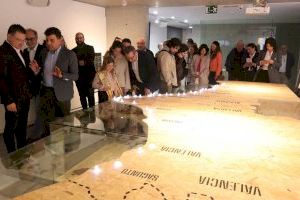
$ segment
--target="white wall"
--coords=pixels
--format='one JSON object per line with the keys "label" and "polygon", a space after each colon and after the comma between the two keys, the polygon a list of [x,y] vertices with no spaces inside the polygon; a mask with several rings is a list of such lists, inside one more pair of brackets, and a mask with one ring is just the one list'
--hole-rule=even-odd
{"label": "white wall", "polygon": [[161,27],[158,25],[154,23],[151,23],[150,26],[150,42],[149,49],[155,54],[158,50],[158,44],[162,43],[167,40],[167,27]]}
{"label": "white wall", "polygon": [[[106,49],[106,24],[105,9],[103,8],[69,0],[51,0],[51,3],[49,7],[34,7],[26,4],[26,0],[3,0],[0,9],[0,42],[5,41],[8,28],[12,23],[18,23],[27,28],[32,28],[38,31],[40,43],[44,38],[44,32],[46,28],[53,26],[57,27],[61,30],[67,44],[68,48],[73,48],[76,44],[74,39],[76,32],[83,32],[85,35],[86,43],[94,46],[96,52],[100,52],[104,53]],[[72,109],[80,106],[79,97],[75,86],[75,92],[74,97],[72,100]],[[0,108],[0,133],[3,132],[4,120],[4,110],[2,105]],[[33,121],[31,112],[29,121]]]}
{"label": "white wall", "polygon": [[133,46],[136,46],[137,39],[144,38],[147,42],[148,34],[148,30],[149,14],[148,7],[142,6],[128,6],[124,7],[120,6],[121,7],[110,7],[106,8],[107,32],[107,46],[110,47],[116,36],[123,38],[127,38],[131,39]]}

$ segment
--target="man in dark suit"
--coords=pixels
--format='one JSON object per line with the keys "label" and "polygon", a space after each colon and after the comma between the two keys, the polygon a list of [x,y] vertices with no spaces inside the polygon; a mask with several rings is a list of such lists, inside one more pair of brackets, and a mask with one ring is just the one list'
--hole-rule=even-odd
{"label": "man in dark suit", "polygon": [[286,81],[281,83],[288,83],[291,78],[292,73],[292,69],[295,63],[294,57],[292,53],[288,51],[288,49],[287,45],[282,45],[280,51],[281,49],[281,63],[282,61],[280,68],[279,67],[279,71],[283,76],[282,80],[283,79],[286,79]]}
{"label": "man in dark suit", "polygon": [[[34,30],[29,28],[29,29],[26,30],[26,43],[27,47],[28,48],[24,49],[24,53],[23,53],[25,61],[27,65],[34,60],[37,61],[39,61],[39,57],[42,50],[42,49],[46,48],[42,45],[38,44],[38,36],[37,31]],[[40,84],[37,82],[33,82],[32,85],[33,86],[32,90],[33,96],[39,95],[38,94],[40,88]]]}
{"label": "man in dark suit", "polygon": [[[5,107],[5,127],[3,136],[8,152],[12,152],[16,150],[16,145],[18,149],[24,147],[26,144],[26,133],[27,125],[31,94],[31,89],[30,80],[34,79],[35,75],[32,70],[38,67],[36,62],[31,62],[30,66],[26,66],[26,63],[21,51],[25,41],[25,29],[21,25],[13,24],[8,29],[7,39],[0,48],[0,91],[2,102]],[[17,143],[15,146],[15,138]]]}
{"label": "man in dark suit", "polygon": [[137,49],[140,51],[144,51],[150,53],[154,58],[154,56],[153,52],[146,47],[146,44],[145,39],[141,38],[143,39],[139,39],[137,42]]}
{"label": "man in dark suit", "polygon": [[159,76],[155,62],[154,57],[148,52],[138,50],[137,52],[133,46],[128,46],[130,47],[127,47],[123,50],[126,57],[129,62],[130,78],[132,86],[135,90],[137,95],[138,94],[147,95],[158,90],[160,87],[160,81]]}
{"label": "man in dark suit", "polygon": [[[41,52],[45,47],[42,45],[38,44],[38,35],[36,30],[30,28],[26,30],[26,43],[27,47],[24,51],[23,55],[24,55],[25,62],[27,66],[32,62],[38,61]],[[33,100],[31,103],[34,105],[36,113],[35,114],[34,130],[28,133],[27,143],[30,143],[40,138],[41,133],[42,129],[41,124],[41,120],[39,116],[39,92],[41,84],[40,83],[39,79],[33,79],[32,81],[31,79],[32,90]]]}
{"label": "man in dark suit", "polygon": [[51,135],[50,134],[49,122],[53,121],[57,117],[62,117],[68,115],[70,112],[71,104],[71,100],[73,96],[73,81],[76,81],[78,78],[78,64],[76,54],[72,51],[62,46],[62,35],[60,30],[54,27],[50,27],[45,31],[46,39],[46,44],[47,48],[42,50],[40,57],[41,68],[40,72],[40,76],[42,81],[42,85],[40,93],[40,102],[41,116],[43,120],[44,130],[43,136]]}
{"label": "man in dark suit", "polygon": [[95,54],[93,46],[87,45],[84,41],[84,37],[83,33],[77,33],[75,37],[75,38],[77,46],[73,49],[72,50],[76,53],[78,61],[79,75],[79,77],[76,83],[80,98],[81,104],[83,109],[87,109],[87,99],[88,101],[89,107],[93,107],[95,104],[94,94],[94,90],[92,86],[92,84],[95,74],[96,73],[94,64]]}

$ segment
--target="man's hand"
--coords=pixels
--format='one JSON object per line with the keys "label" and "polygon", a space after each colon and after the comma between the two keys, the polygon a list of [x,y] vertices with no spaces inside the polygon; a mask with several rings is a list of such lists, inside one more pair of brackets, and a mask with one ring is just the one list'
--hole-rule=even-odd
{"label": "man's hand", "polygon": [[9,112],[17,112],[17,108],[15,103],[12,103],[6,106],[6,107]]}
{"label": "man's hand", "polygon": [[34,60],[30,62],[29,66],[34,73],[37,74],[39,72],[40,68],[36,60]]}
{"label": "man's hand", "polygon": [[83,60],[79,60],[78,64],[80,65],[78,66],[84,66],[85,65],[85,61]]}
{"label": "man's hand", "polygon": [[62,76],[62,72],[61,69],[56,66],[55,65],[54,73],[53,71],[53,76],[60,78],[62,78],[63,74]]}
{"label": "man's hand", "polygon": [[270,65],[274,64],[274,61],[273,60],[269,60],[269,64],[272,64]]}

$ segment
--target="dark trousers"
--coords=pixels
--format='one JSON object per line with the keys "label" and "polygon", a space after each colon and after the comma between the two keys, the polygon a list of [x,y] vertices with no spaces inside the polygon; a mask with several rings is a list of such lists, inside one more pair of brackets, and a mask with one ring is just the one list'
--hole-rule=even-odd
{"label": "dark trousers", "polygon": [[108,96],[106,92],[104,91],[98,91],[98,102],[101,103],[108,101]]}
{"label": "dark trousers", "polygon": [[260,69],[261,70],[258,70],[255,76],[254,81],[257,82],[263,82],[267,83],[271,82],[269,80],[268,70],[264,70]]}
{"label": "dark trousers", "polygon": [[62,117],[66,116],[71,113],[70,112],[71,105],[70,100],[68,101],[58,101],[55,95],[54,89],[50,87],[46,87],[44,85],[41,89],[40,94],[40,115],[41,117],[44,130],[42,136],[46,136],[50,135],[50,131],[49,122],[54,121],[56,117]]}
{"label": "dark trousers", "polygon": [[218,84],[216,80],[215,79],[216,72],[210,71],[208,78],[209,82],[210,85],[214,85]]}
{"label": "dark trousers", "polygon": [[[16,113],[8,111],[5,107],[5,127],[3,135],[4,141],[5,142],[8,153],[15,151],[17,145],[17,149],[19,149],[25,146],[26,144],[27,123],[28,119],[28,115],[30,103],[30,99],[27,99],[23,100],[19,100],[15,102],[17,106],[17,111]],[[15,139],[17,144],[15,146]]]}
{"label": "dark trousers", "polygon": [[[83,109],[87,109],[88,104],[90,106],[88,107],[93,107],[95,106],[94,89],[93,89],[91,81],[87,80],[83,80],[81,79],[77,81],[76,80],[76,85],[79,93],[80,99],[81,104]],[[87,102],[88,99],[88,103]]]}

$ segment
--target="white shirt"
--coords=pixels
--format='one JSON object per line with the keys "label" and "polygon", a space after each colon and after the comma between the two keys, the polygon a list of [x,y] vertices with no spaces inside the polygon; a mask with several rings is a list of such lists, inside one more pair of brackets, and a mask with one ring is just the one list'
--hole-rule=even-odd
{"label": "white shirt", "polygon": [[28,52],[29,50],[29,55],[30,61],[33,61],[35,56],[38,45],[37,43],[36,45],[33,49],[27,48]]}
{"label": "white shirt", "polygon": [[[271,52],[267,51],[265,56],[264,60],[268,60],[267,61],[271,60],[273,52],[269,53]],[[262,66],[263,71],[264,70],[268,70],[268,68],[269,64],[266,64]]]}
{"label": "white shirt", "polygon": [[[25,67],[26,67],[26,65],[23,57],[21,53],[21,50],[16,48],[11,45],[14,49],[18,55]],[[9,44],[10,44],[10,43],[9,42]]]}
{"label": "white shirt", "polygon": [[139,74],[138,61],[138,54],[137,56],[137,60],[136,61],[132,63],[132,68],[137,79],[141,84],[142,82]]}
{"label": "white shirt", "polygon": [[282,55],[282,62],[281,66],[279,70],[279,72],[285,73],[286,71],[286,66],[287,62],[286,64],[287,60],[287,55]]}

